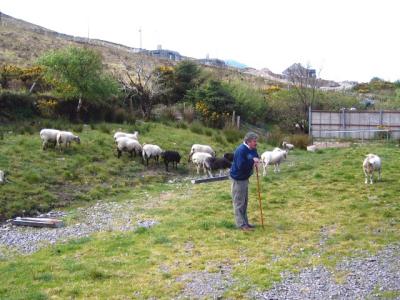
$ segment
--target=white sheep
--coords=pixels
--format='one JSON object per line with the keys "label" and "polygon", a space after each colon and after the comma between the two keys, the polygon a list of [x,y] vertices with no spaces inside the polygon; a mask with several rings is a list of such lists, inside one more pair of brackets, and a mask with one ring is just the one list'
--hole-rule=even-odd
{"label": "white sheep", "polygon": [[49,146],[47,145],[52,144],[54,148],[55,147],[57,142],[57,135],[60,131],[61,130],[53,129],[49,129],[45,128],[40,131],[40,137],[42,141],[42,149],[44,150]]}
{"label": "white sheep", "polygon": [[114,139],[116,142],[117,138],[122,137],[127,137],[133,139],[138,140],[138,135],[139,135],[138,131],[135,131],[132,135],[131,133],[127,133],[119,131],[117,131],[114,135]]}
{"label": "white sheep", "polygon": [[196,167],[197,169],[197,174],[201,173],[200,172],[200,167],[204,168],[203,169],[204,174],[206,174],[205,163],[206,159],[208,158],[215,157],[210,154],[211,153],[201,152],[194,152],[190,159]]}
{"label": "white sheep", "polygon": [[380,157],[374,154],[368,154],[364,160],[363,163],[363,169],[365,176],[365,184],[368,184],[368,177],[370,181],[370,184],[373,184],[373,175],[374,171],[378,171],[378,180],[381,180],[381,161]]}
{"label": "white sheep", "polygon": [[142,146],[137,140],[126,137],[120,137],[116,139],[117,148],[118,158],[121,156],[122,152],[129,152],[131,157],[134,153],[135,158],[137,154],[141,154],[143,149],[142,150]]}
{"label": "white sheep", "polygon": [[5,175],[4,171],[0,170],[0,184],[4,184],[6,181]]}
{"label": "white sheep", "polygon": [[75,135],[71,132],[67,131],[59,131],[57,134],[57,139],[56,137],[57,142],[57,146],[61,152],[62,148],[63,143],[65,148],[69,147],[72,141],[74,141],[80,144],[80,140],[79,136]]}
{"label": "white sheep", "polygon": [[286,142],[287,141],[283,141],[282,143],[282,147],[285,149],[289,150],[293,150],[294,149],[294,145]]}
{"label": "white sheep", "polygon": [[279,167],[281,162],[287,157],[287,153],[286,151],[279,148],[276,148],[272,151],[265,151],[261,156],[261,162],[263,166],[263,176],[266,176],[267,172],[267,166],[270,165],[274,165],[274,172],[280,172],[280,168]]}
{"label": "white sheep", "polygon": [[212,148],[212,147],[208,145],[194,144],[193,144],[191,148],[191,150],[189,156],[188,162],[192,161],[191,160],[192,155],[197,152],[209,153],[211,156],[215,157],[216,153]]}
{"label": "white sheep", "polygon": [[159,162],[159,158],[161,155],[163,151],[158,145],[148,144],[144,144],[143,146],[142,153],[143,161],[146,160],[146,164],[148,167],[148,162],[150,158],[154,158],[154,159],[157,163]]}

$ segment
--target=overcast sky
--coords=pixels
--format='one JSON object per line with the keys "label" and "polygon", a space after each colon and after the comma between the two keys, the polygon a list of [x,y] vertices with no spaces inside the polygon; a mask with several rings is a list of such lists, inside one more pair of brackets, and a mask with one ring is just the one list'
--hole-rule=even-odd
{"label": "overcast sky", "polygon": [[209,58],[232,59],[258,69],[267,68],[276,73],[280,73],[293,63],[298,62],[316,69],[320,77],[337,81],[352,80],[364,82],[376,77],[392,81],[400,79],[400,1],[396,0],[235,0],[112,0],[0,0],[0,10],[6,14],[59,32],[77,36],[96,38],[139,48],[142,40],[142,47],[148,49],[156,49],[159,44],[164,49],[174,50],[185,56],[204,58],[209,54]]}

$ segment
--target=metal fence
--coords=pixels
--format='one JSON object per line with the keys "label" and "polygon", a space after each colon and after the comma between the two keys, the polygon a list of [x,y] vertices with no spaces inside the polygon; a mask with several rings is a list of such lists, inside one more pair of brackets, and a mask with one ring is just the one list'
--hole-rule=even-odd
{"label": "metal fence", "polygon": [[314,138],[321,138],[334,139],[338,138],[359,139],[400,139],[400,111],[355,111],[343,109],[338,112],[313,110],[309,109],[309,133]]}

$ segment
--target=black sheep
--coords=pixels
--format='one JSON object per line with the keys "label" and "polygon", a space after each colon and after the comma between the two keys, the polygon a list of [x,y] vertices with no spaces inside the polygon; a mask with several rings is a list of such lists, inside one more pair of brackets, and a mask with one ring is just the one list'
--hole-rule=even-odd
{"label": "black sheep", "polygon": [[231,162],[233,162],[234,157],[234,153],[224,153],[223,157],[230,161]]}
{"label": "black sheep", "polygon": [[168,166],[169,162],[173,162],[172,163],[173,168],[177,169],[177,165],[180,161],[181,157],[179,153],[176,151],[165,151],[163,152],[162,152],[161,156],[164,160],[166,171],[168,171]]}
{"label": "black sheep", "polygon": [[224,157],[220,158],[210,157],[206,159],[204,163],[204,166],[208,173],[210,177],[214,177],[213,176],[211,171],[220,170],[220,176],[222,172],[222,170],[230,168],[232,164],[229,160]]}

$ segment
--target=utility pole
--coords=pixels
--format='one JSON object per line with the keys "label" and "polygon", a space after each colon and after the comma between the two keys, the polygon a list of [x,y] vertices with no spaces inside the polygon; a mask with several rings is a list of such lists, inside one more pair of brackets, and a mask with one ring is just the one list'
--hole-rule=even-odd
{"label": "utility pole", "polygon": [[142,30],[143,29],[139,28],[139,32],[140,42],[140,47],[138,48],[142,49]]}

